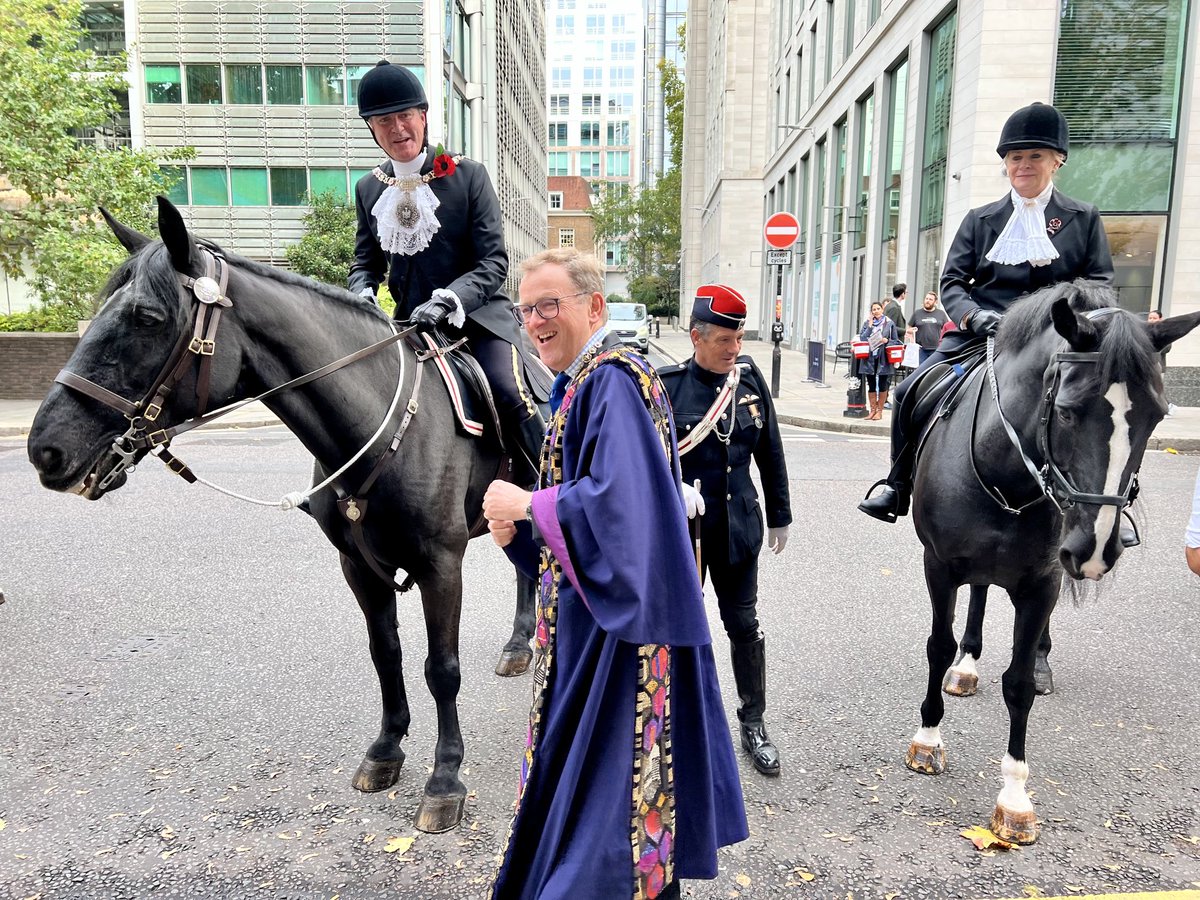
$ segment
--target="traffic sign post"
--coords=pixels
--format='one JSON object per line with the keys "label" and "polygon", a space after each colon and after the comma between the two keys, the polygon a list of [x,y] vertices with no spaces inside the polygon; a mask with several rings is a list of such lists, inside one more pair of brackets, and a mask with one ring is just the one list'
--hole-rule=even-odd
{"label": "traffic sign post", "polygon": [[792,263],[791,247],[796,243],[801,229],[797,218],[789,212],[777,212],[769,217],[764,225],[764,240],[772,249],[767,251],[767,264],[775,267],[775,313],[772,325],[772,340],[774,345],[772,357],[771,393],[773,398],[778,398],[780,388],[781,344],[783,337],[783,312],[782,295],[783,267]]}

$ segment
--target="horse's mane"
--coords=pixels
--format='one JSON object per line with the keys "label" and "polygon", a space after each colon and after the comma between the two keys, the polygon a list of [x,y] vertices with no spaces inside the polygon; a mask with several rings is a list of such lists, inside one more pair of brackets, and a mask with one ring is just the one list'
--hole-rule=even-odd
{"label": "horse's mane", "polygon": [[1057,300],[1067,297],[1073,310],[1081,314],[1107,308],[1116,308],[1113,314],[1092,319],[1101,336],[1098,376],[1100,385],[1121,382],[1143,384],[1149,381],[1157,360],[1156,353],[1145,329],[1132,313],[1117,308],[1117,294],[1111,285],[1087,279],[1078,279],[1073,282],[1060,283],[1040,290],[1014,303],[1006,314],[996,340],[997,353],[1016,352],[1041,339],[1046,332],[1053,330],[1051,308]]}
{"label": "horse's mane", "polygon": [[[127,257],[113,272],[98,296],[102,302],[135,277],[144,278],[148,289],[156,296],[170,296],[178,292],[178,279],[167,250],[160,240]],[[257,276],[285,285],[302,288],[328,299],[373,316],[385,322],[390,321],[388,316],[375,302],[346,290],[291,272],[257,262],[227,251],[212,242],[204,241],[204,245],[221,254],[230,264]]]}

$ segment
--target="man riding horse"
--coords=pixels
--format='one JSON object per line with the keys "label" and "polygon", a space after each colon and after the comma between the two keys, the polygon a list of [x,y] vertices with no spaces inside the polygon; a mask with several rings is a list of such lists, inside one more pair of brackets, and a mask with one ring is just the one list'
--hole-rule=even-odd
{"label": "man riding horse", "polygon": [[481,164],[461,156],[435,155],[428,147],[427,99],[419,78],[407,68],[382,61],[362,77],[358,92],[358,110],[388,160],[360,179],[355,189],[357,228],[355,259],[349,274],[349,290],[374,299],[384,276],[395,303],[394,318],[428,329],[441,328],[463,336],[490,383],[508,440],[520,451],[512,455],[517,468],[527,468],[521,480],[533,482],[545,431],[539,409],[523,383],[518,350],[519,336],[510,300],[502,291],[508,268],[500,210],[489,176]]}

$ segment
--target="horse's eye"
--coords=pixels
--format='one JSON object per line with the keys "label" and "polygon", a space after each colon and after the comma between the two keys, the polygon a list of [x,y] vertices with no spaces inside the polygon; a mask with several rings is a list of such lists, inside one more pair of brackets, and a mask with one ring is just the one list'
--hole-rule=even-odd
{"label": "horse's eye", "polygon": [[136,326],[144,328],[154,328],[162,325],[165,320],[164,316],[155,310],[144,307],[138,307],[133,314],[134,322]]}
{"label": "horse's eye", "polygon": [[1075,414],[1069,409],[1061,407],[1057,409],[1057,413],[1059,421],[1067,425],[1073,424],[1075,420]]}

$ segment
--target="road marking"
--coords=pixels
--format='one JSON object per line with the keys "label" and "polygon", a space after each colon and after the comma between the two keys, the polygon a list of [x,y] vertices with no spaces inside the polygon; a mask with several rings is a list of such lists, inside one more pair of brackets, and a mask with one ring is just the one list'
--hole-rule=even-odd
{"label": "road marking", "polygon": [[[1042,900],[1200,900],[1200,890],[1190,889],[1185,890],[1145,892],[1111,894],[1064,895],[1040,898]],[[1005,900],[1027,900],[1028,895],[1016,898],[1005,898]]]}

